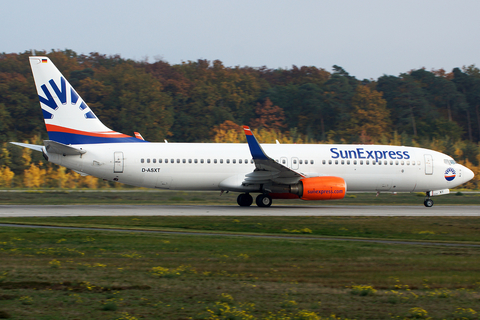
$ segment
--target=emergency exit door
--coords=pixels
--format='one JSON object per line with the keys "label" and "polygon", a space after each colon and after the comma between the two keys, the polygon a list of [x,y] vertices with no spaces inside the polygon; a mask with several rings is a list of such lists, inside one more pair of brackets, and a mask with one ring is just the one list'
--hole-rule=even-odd
{"label": "emergency exit door", "polygon": [[426,154],[424,155],[425,161],[425,174],[428,175],[432,175],[433,173],[433,160],[432,155],[428,154]]}
{"label": "emergency exit door", "polygon": [[114,173],[123,173],[124,167],[124,159],[123,152],[114,152]]}

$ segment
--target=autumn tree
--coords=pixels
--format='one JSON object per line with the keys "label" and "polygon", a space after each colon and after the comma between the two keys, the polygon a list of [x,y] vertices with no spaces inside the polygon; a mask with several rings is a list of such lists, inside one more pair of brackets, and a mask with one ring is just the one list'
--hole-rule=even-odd
{"label": "autumn tree", "polygon": [[285,117],[283,110],[279,107],[273,104],[268,96],[262,104],[258,102],[255,110],[256,118],[250,122],[251,127],[257,128],[261,128],[279,130],[285,127],[284,121]]}
{"label": "autumn tree", "polygon": [[355,94],[352,98],[352,104],[353,110],[346,133],[352,136],[361,137],[362,143],[372,143],[378,141],[383,137],[391,135],[390,126],[389,113],[386,107],[386,101],[382,98],[382,94],[376,90],[372,90],[367,86],[357,86]]}

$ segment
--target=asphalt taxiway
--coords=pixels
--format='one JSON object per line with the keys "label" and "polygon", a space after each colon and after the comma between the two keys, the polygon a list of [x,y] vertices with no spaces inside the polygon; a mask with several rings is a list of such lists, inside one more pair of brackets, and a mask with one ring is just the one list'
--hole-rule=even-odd
{"label": "asphalt taxiway", "polygon": [[80,216],[480,216],[480,206],[435,206],[428,209],[422,205],[414,206],[274,206],[268,208],[229,206],[161,205],[0,205],[0,217],[57,217]]}

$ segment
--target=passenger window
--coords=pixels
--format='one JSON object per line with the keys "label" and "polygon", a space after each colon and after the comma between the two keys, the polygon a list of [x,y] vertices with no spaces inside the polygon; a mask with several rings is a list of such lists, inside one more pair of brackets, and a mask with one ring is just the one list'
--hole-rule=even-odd
{"label": "passenger window", "polygon": [[177,159],[177,163],[180,163],[180,159]]}
{"label": "passenger window", "polygon": [[235,164],[236,164],[236,159],[232,159],[232,163]]}
{"label": "passenger window", "polygon": [[353,163],[355,165],[357,165],[357,160],[354,160]]}
{"label": "passenger window", "polygon": [[198,161],[197,159],[194,159],[194,162],[195,164],[199,162]]}
{"label": "passenger window", "polygon": [[393,161],[391,159],[390,164],[391,165],[393,165]]}
{"label": "passenger window", "polygon": [[404,161],[401,161],[401,165],[404,165]]}
{"label": "passenger window", "polygon": [[286,160],[284,158],[282,161],[282,164],[286,164]]}
{"label": "passenger window", "polygon": [[415,161],[412,161],[412,165],[415,165]]}
{"label": "passenger window", "polygon": [[162,163],[162,159],[160,159],[159,158],[158,163]]}
{"label": "passenger window", "polygon": [[347,165],[350,165],[350,160],[347,160]]}
{"label": "passenger window", "polygon": [[220,163],[223,164],[223,159],[220,159]]}
{"label": "passenger window", "polygon": [[156,159],[152,159],[152,162],[155,163],[156,163]]}
{"label": "passenger window", "polygon": [[186,159],[182,159],[182,162],[185,163],[186,163]]}
{"label": "passenger window", "polygon": [[341,164],[344,165],[344,160],[341,160]]}
{"label": "passenger window", "polygon": [[192,159],[189,159],[188,162],[189,163],[191,164],[192,163]]}
{"label": "passenger window", "polygon": [[314,164],[314,160],[310,160],[310,164],[313,165]]}
{"label": "passenger window", "polygon": [[406,164],[409,165],[410,165],[410,161],[406,161]]}
{"label": "passenger window", "polygon": [[204,163],[204,159],[200,159],[200,163],[203,164]]}
{"label": "passenger window", "polygon": [[150,159],[148,157],[147,162],[148,163],[150,163]]}
{"label": "passenger window", "polygon": [[293,162],[293,164],[297,164],[297,160],[294,159]]}
{"label": "passenger window", "polygon": [[[242,164],[242,159],[239,159],[239,164]],[[278,162],[278,161],[277,160],[277,162]]]}
{"label": "passenger window", "polygon": [[170,159],[172,160],[169,162],[174,163],[174,159]]}
{"label": "passenger window", "polygon": [[384,165],[388,165],[388,161],[385,160],[384,163]]}
{"label": "passenger window", "polygon": [[217,162],[217,159],[214,159],[214,164],[218,163]]}
{"label": "passenger window", "polygon": [[142,157],[141,162],[142,163],[146,162],[145,161]]}
{"label": "passenger window", "polygon": [[363,160],[360,160],[360,165],[363,165]]}
{"label": "passenger window", "polygon": [[366,160],[365,164],[368,165],[369,165],[369,160]]}
{"label": "passenger window", "polygon": [[397,161],[399,160],[395,161],[395,165],[399,165],[399,161]]}
{"label": "passenger window", "polygon": [[165,163],[168,163],[168,159],[165,159]]}
{"label": "passenger window", "polygon": [[210,164],[211,162],[211,160],[209,159],[207,159],[207,163]]}
{"label": "passenger window", "polygon": [[226,159],[226,163],[229,164],[230,163],[230,159]]}
{"label": "passenger window", "polygon": [[335,160],[335,164],[338,165],[338,160]]}
{"label": "passenger window", "polygon": [[252,158],[251,160],[251,164],[254,164],[254,160]]}

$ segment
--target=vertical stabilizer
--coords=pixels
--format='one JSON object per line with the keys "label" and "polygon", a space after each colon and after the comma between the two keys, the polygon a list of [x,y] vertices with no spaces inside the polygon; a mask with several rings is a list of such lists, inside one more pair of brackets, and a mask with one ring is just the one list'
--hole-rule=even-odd
{"label": "vertical stabilizer", "polygon": [[48,57],[33,56],[29,58],[40,102],[47,131],[51,140],[65,144],[83,144],[106,143],[131,142],[144,142],[144,141],[112,130],[105,126],[97,117],[51,61]]}

